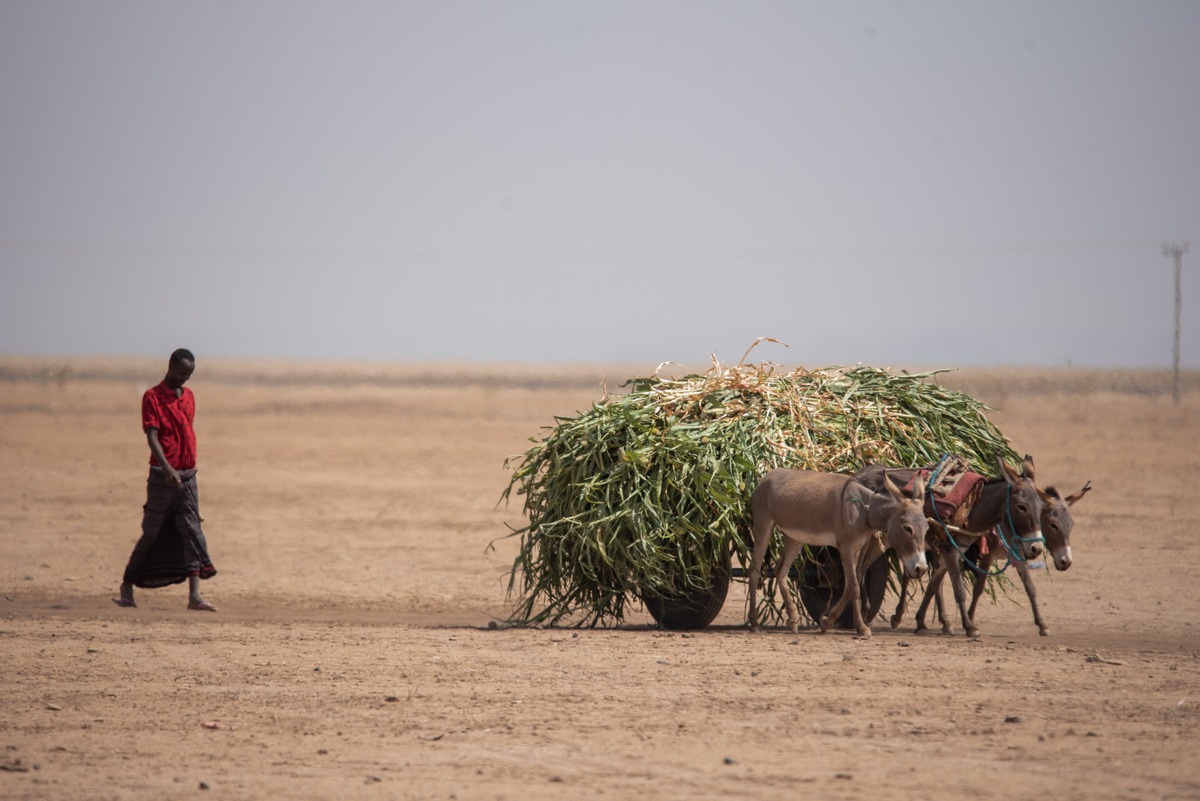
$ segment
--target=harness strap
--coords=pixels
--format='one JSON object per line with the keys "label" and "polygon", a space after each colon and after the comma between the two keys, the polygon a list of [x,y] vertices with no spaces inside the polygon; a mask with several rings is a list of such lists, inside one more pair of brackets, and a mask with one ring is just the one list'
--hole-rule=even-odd
{"label": "harness strap", "polygon": [[[1011,485],[1007,485],[1005,507],[1008,526],[1013,531],[1012,539],[1013,543],[1019,543],[1036,542],[1045,543],[1045,536],[1029,537],[1017,537],[1015,524],[1013,521],[1011,503]],[[1014,544],[1010,544],[1009,538],[1002,524],[997,524],[995,529],[998,533],[1001,543],[1007,553],[1010,560],[1014,560],[1024,563],[1029,561],[1019,551]]]}
{"label": "harness strap", "polygon": [[963,562],[974,572],[984,577],[998,576],[1004,573],[1010,564],[1009,560],[1005,562],[1004,566],[999,568],[995,571],[985,570],[978,566],[966,556],[966,552],[955,540],[950,530],[956,528],[934,520],[943,530],[948,540],[957,552],[962,558]]}

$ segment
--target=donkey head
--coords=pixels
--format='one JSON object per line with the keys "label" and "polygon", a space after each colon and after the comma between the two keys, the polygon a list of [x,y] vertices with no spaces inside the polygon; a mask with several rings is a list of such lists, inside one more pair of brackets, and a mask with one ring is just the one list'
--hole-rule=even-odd
{"label": "donkey head", "polygon": [[895,507],[888,518],[885,534],[888,546],[895,550],[908,576],[915,578],[924,574],[928,567],[926,556],[926,538],[928,523],[924,510],[924,482],[920,473],[915,477],[911,499],[884,472],[884,484],[888,493],[895,502]]}
{"label": "donkey head", "polygon": [[1072,565],[1072,553],[1070,543],[1070,535],[1073,528],[1073,518],[1068,508],[1091,490],[1090,480],[1080,491],[1063,499],[1054,487],[1047,487],[1045,491],[1039,491],[1043,504],[1041,516],[1041,528],[1055,567],[1062,572],[1066,570]]}
{"label": "donkey head", "polygon": [[1026,456],[1022,464],[1021,472],[1017,473],[1002,457],[998,458],[1002,476],[1009,486],[1009,496],[1002,525],[1011,530],[1014,545],[1019,544],[1022,558],[1027,560],[1037,558],[1042,552],[1040,521],[1042,502],[1034,480],[1034,467],[1032,457]]}

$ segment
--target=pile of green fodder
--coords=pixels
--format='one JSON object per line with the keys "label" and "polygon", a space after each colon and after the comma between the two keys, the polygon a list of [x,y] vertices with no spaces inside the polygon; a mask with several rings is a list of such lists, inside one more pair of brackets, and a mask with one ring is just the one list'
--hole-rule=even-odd
{"label": "pile of green fodder", "polygon": [[711,586],[712,572],[729,564],[729,553],[748,566],[750,497],[761,476],[772,467],[783,467],[851,473],[871,462],[903,467],[930,466],[946,453],[961,455],[979,471],[993,474],[997,455],[1016,461],[1016,454],[985,414],[992,409],[966,394],[944,388],[932,380],[942,370],[918,375],[867,367],[784,370],[776,365],[741,364],[729,369],[715,363],[709,373],[678,378],[636,378],[626,383],[628,394],[607,397],[576,417],[559,417],[523,456],[507,460],[513,474],[501,500],[510,501],[514,491],[523,497],[528,524],[510,533],[521,540],[508,585],[509,598],[519,593],[509,625],[614,624],[623,621],[627,602],[647,595]]}

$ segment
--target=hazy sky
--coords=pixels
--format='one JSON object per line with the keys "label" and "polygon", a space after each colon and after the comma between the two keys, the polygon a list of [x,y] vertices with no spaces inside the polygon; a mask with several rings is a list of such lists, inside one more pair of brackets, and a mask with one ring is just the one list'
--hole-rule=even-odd
{"label": "hazy sky", "polygon": [[1174,324],[1174,265],[1161,251],[1163,242],[1193,240],[1183,271],[1183,366],[1200,365],[1200,2],[1179,2],[560,2],[264,2],[0,0],[0,353],[162,355],[183,344],[201,355],[408,361],[640,361],[735,361],[757,336],[774,336],[792,347],[759,354],[789,364],[1171,366]]}

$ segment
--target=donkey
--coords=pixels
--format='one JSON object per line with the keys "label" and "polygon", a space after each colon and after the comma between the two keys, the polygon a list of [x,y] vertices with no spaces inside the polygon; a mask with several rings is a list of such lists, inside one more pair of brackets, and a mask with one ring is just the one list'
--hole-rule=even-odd
{"label": "donkey", "polygon": [[[927,630],[924,620],[930,602],[939,596],[940,584],[946,573],[950,572],[955,598],[965,631],[970,636],[978,636],[979,632],[969,613],[959,558],[960,554],[998,525],[1012,528],[1012,539],[1025,559],[1034,559],[1042,553],[1040,523],[1042,500],[1034,481],[1033,458],[1025,456],[1020,474],[1000,458],[1001,478],[986,481],[981,495],[971,509],[964,527],[953,534],[935,522],[936,544],[939,559],[937,566],[931,575],[917,613],[916,634]],[[908,576],[902,576],[899,602],[890,623],[894,629],[898,626],[906,609]],[[869,486],[875,486],[884,468],[872,465],[856,473],[855,478]],[[920,472],[914,469],[889,470],[901,483]],[[951,629],[947,616],[943,615],[943,632],[950,633]]]}
{"label": "donkey", "polygon": [[[1069,509],[1091,490],[1090,480],[1080,491],[1063,499],[1053,486],[1047,487],[1045,491],[1039,490],[1042,503],[1042,511],[1040,516],[1041,530],[1044,536],[1047,550],[1056,569],[1063,572],[1073,564],[1070,537],[1074,522]],[[987,553],[981,555],[977,563],[978,573],[974,572],[974,584],[971,603],[968,612],[973,622],[977,605],[986,585],[985,576],[1001,543],[998,537],[989,534]],[[1050,631],[1041,615],[1030,567],[1024,559],[1010,558],[1010,562],[1017,571],[1029,599],[1035,624],[1041,636],[1050,636]],[[940,592],[936,599],[938,613],[942,618],[945,631],[945,617]]]}
{"label": "donkey", "polygon": [[775,572],[783,593],[790,631],[798,631],[799,616],[793,596],[784,584],[794,560],[804,545],[837,547],[841,557],[845,580],[842,596],[818,621],[822,634],[836,621],[848,602],[851,606],[856,630],[860,636],[870,636],[870,630],[862,619],[858,574],[859,560],[877,531],[886,531],[887,544],[896,550],[907,574],[918,578],[927,570],[925,537],[929,525],[924,514],[924,483],[915,482],[911,499],[885,474],[882,482],[886,492],[873,492],[847,475],[780,468],[767,473],[751,496],[753,552],[749,575],[749,623],[751,631],[758,631],[757,593],[762,567],[775,527],[784,535],[784,547]]}

